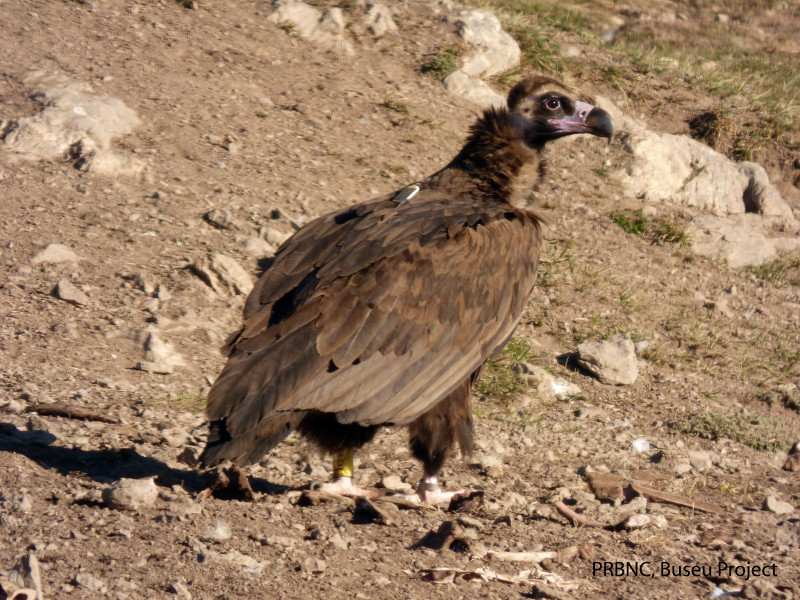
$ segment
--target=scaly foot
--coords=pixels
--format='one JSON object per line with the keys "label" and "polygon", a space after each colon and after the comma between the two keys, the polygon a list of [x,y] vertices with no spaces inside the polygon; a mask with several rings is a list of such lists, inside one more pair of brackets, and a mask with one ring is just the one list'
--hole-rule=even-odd
{"label": "scaly foot", "polygon": [[352,477],[337,477],[334,481],[327,483],[323,483],[316,486],[312,485],[313,490],[325,493],[344,496],[353,497],[373,498],[381,495],[379,491],[374,489],[368,490],[359,487],[354,484]]}

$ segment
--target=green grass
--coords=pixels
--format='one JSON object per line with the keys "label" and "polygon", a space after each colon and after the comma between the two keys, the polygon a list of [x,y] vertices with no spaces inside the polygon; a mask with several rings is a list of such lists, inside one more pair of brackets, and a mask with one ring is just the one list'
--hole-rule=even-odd
{"label": "green grass", "polygon": [[667,243],[676,244],[682,246],[688,245],[691,240],[689,235],[685,231],[682,225],[676,221],[667,218],[663,218],[656,221],[653,228],[654,242],[660,245]]}
{"label": "green grass", "polygon": [[421,66],[421,72],[433,75],[439,79],[443,79],[459,68],[459,58],[463,51],[459,46],[446,45],[439,49],[436,55],[432,57]]}
{"label": "green grass", "polygon": [[506,403],[510,401],[516,396],[527,390],[527,386],[522,375],[514,368],[517,363],[530,361],[534,356],[530,343],[514,335],[498,356],[487,360],[475,387],[477,398],[482,399],[491,398],[498,399]]}
{"label": "green grass", "polygon": [[643,216],[641,210],[623,210],[623,211],[612,213],[611,217],[614,222],[627,233],[638,235],[642,235],[647,231],[648,223],[647,219]]}
{"label": "green grass", "polygon": [[410,115],[409,104],[403,99],[397,98],[392,96],[388,96],[383,99],[382,105],[384,107],[404,115]]}
{"label": "green grass", "polygon": [[165,404],[176,405],[191,413],[200,413],[205,409],[207,402],[207,396],[197,393],[193,394],[188,392],[182,392],[175,396],[168,394],[165,400]]}
{"label": "green grass", "polygon": [[717,412],[703,411],[692,415],[684,422],[669,424],[672,428],[682,433],[696,435],[704,439],[717,440],[723,438],[727,438],[758,450],[774,451],[788,448],[792,442],[790,434],[783,424],[763,416],[736,417]]}
{"label": "green grass", "polygon": [[789,256],[781,257],[760,265],[748,268],[752,273],[776,287],[782,287],[786,285],[796,286],[800,286],[800,256]]}

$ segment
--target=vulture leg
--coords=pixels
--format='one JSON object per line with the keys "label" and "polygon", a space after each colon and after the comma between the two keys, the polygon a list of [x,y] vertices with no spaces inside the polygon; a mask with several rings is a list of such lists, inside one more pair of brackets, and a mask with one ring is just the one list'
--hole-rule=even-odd
{"label": "vulture leg", "polygon": [[452,392],[429,411],[418,418],[409,425],[411,451],[423,464],[423,477],[419,483],[416,492],[410,499],[433,505],[447,503],[456,495],[467,490],[445,492],[440,489],[438,483],[438,475],[455,442],[457,441],[463,455],[472,454],[473,446],[472,412],[471,405],[471,387],[478,375],[479,369],[465,380]]}
{"label": "vulture leg", "polygon": [[334,481],[316,486],[314,489],[327,493],[355,497],[373,497],[379,494],[376,490],[365,490],[355,485],[353,479],[353,451],[368,443],[375,435],[377,427],[367,427],[356,424],[343,424],[338,422],[335,414],[315,411],[311,411],[305,417],[298,427],[298,431],[304,436],[315,442],[325,451],[332,453],[333,457],[333,469]]}

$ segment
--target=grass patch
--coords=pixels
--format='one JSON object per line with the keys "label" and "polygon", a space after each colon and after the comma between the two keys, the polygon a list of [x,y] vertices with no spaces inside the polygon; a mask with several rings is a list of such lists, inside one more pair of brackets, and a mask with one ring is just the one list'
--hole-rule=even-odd
{"label": "grass patch", "polygon": [[682,246],[688,245],[690,241],[690,236],[685,231],[684,227],[676,221],[666,218],[658,219],[654,224],[653,229],[654,242],[659,245],[663,245],[666,243],[676,244]]}
{"label": "grass patch", "polygon": [[463,51],[460,46],[445,45],[439,49],[436,55],[432,57],[421,66],[421,72],[431,74],[439,79],[443,79],[459,68],[459,59]]}
{"label": "grass patch", "polygon": [[171,394],[167,394],[165,401],[165,403],[173,406],[177,406],[184,409],[185,411],[197,414],[203,411],[207,404],[207,396],[198,393],[180,392],[176,397]]}
{"label": "grass patch", "polygon": [[771,261],[757,266],[749,267],[749,270],[758,277],[768,282],[776,287],[782,287],[786,285],[800,286],[800,257],[794,256],[788,256],[775,259]]}
{"label": "grass patch", "polygon": [[703,411],[692,415],[684,422],[669,424],[672,428],[680,432],[695,435],[705,439],[716,440],[723,438],[727,438],[758,450],[774,451],[788,448],[791,444],[791,439],[783,424],[768,418],[756,415],[747,418],[730,416],[722,413]]}
{"label": "grass patch", "polygon": [[383,99],[382,105],[384,107],[404,115],[410,115],[409,105],[404,99],[397,98],[390,96],[388,96]]}
{"label": "grass patch", "polygon": [[514,335],[497,357],[488,359],[484,365],[482,373],[475,386],[476,394],[479,399],[494,398],[507,403],[519,394],[527,390],[527,385],[521,373],[514,369],[517,363],[530,361],[534,357],[530,343]]}
{"label": "grass patch", "polygon": [[627,233],[638,235],[642,235],[646,232],[648,225],[648,221],[643,215],[641,210],[622,210],[624,211],[612,213],[611,217],[614,222]]}

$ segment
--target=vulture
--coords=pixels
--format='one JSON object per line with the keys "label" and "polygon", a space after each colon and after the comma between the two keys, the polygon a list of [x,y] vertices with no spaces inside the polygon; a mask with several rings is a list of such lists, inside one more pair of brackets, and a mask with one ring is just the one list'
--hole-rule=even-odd
{"label": "vulture", "polygon": [[445,168],[402,189],[322,216],[302,227],[281,246],[245,301],[243,323],[222,348],[228,360],[209,392],[206,412],[210,431],[200,462],[209,468],[228,460],[240,465],[256,462],[295,430],[333,455],[334,480],[321,487],[324,491],[354,496],[371,494],[353,483],[353,451],[371,440],[380,426],[407,425],[411,452],[422,463],[423,475],[413,495],[417,501],[437,505],[457,494],[439,489],[437,475],[456,442],[467,455],[473,446],[471,390],[484,362],[502,349],[514,332],[535,284],[541,244],[542,217],[528,207],[529,197],[546,170],[542,152],[548,142],[568,135],[586,133],[611,139],[615,130],[609,113],[572,97],[566,87],[551,78],[535,75],[524,78],[509,91],[507,107],[487,109],[472,125],[464,147]]}

